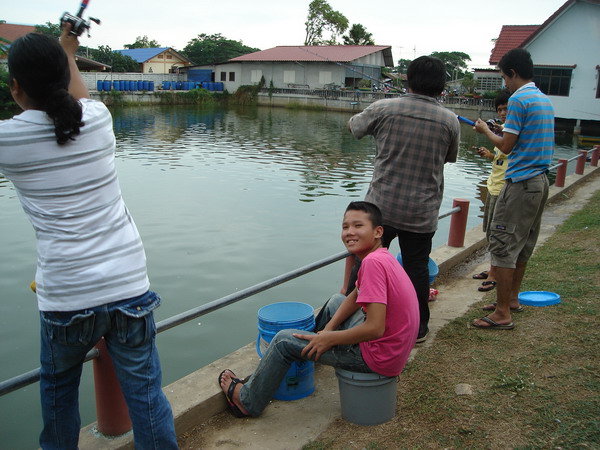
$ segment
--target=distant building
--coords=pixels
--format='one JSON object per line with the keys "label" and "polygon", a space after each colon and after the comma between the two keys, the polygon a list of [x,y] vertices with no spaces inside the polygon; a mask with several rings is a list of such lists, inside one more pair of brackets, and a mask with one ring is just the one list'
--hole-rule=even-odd
{"label": "distant building", "polygon": [[353,88],[357,87],[359,81],[365,79],[377,82],[382,80],[381,67],[394,67],[390,46],[337,46],[280,46],[234,58],[224,63],[213,65],[198,66],[199,68],[210,69],[214,72],[214,81],[224,83],[225,89],[232,92],[242,85],[257,85],[263,76],[267,87],[271,85],[277,88],[338,88],[342,87]]}
{"label": "distant building", "polygon": [[[32,32],[35,32],[35,27],[36,26],[4,23],[0,23],[0,38],[2,38],[9,42],[8,47],[10,43],[20,37]],[[103,71],[110,70],[111,66],[104,64],[82,56],[77,55],[75,60],[80,71],[84,71],[88,72],[95,71]],[[6,57],[0,56],[0,63],[6,64]]]}
{"label": "distant building", "polygon": [[179,73],[181,68],[191,66],[192,62],[188,59],[170,47],[161,47],[159,48],[145,48],[118,50],[114,51],[131,58],[138,62],[140,66],[139,72],[144,73],[164,74],[171,73]]}
{"label": "distant building", "polygon": [[534,81],[539,88],[549,96],[555,108],[556,118],[573,119],[579,123],[583,121],[600,121],[600,26],[600,0],[568,0],[551,16],[541,25],[517,26],[504,26],[490,57],[490,64],[497,64],[505,53],[512,48],[524,48],[531,53],[534,64]]}

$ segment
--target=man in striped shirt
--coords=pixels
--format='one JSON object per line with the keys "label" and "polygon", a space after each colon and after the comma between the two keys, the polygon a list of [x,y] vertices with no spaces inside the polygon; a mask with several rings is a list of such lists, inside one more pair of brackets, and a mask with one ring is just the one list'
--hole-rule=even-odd
{"label": "man in striped shirt", "polygon": [[502,58],[498,65],[507,88],[513,93],[509,100],[507,117],[502,136],[498,136],[491,132],[484,121],[478,120],[474,128],[485,136],[502,152],[509,155],[505,186],[498,199],[490,229],[490,250],[497,275],[497,299],[494,312],[475,321],[471,324],[477,328],[500,329],[514,329],[511,312],[523,310],[519,304],[518,295],[528,259],[532,253],[538,238],[543,210],[548,196],[548,181],[546,174],[552,160],[554,145],[554,110],[550,101],[533,83],[533,64],[529,52],[523,49],[512,49]]}

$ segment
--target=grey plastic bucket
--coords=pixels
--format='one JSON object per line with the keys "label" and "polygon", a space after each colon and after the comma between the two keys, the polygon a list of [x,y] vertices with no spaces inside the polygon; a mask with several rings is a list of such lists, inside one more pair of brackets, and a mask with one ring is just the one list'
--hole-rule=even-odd
{"label": "grey plastic bucket", "polygon": [[359,425],[377,425],[388,421],[395,417],[397,393],[396,377],[388,377],[373,373],[362,373],[336,368],[336,374],[339,383],[340,399],[343,420]]}

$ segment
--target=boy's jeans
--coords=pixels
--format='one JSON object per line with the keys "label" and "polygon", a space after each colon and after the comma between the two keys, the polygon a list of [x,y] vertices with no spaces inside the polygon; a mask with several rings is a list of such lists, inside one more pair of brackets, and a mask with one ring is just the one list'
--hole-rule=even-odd
{"label": "boy's jeans", "polygon": [[[297,338],[291,334],[295,333],[304,334],[316,334],[303,330],[297,330],[289,329],[280,331],[274,336],[256,370],[240,391],[240,399],[246,410],[253,416],[260,415],[272,398],[289,368],[293,362],[307,360],[300,355],[308,341]],[[358,372],[372,372],[363,360],[359,346],[359,344],[345,346],[336,346],[321,355],[318,362],[323,364]],[[346,297],[340,294],[336,294],[329,299],[322,309],[316,320],[316,330],[322,330]],[[364,322],[364,314],[360,308],[341,325],[339,329],[349,329]]]}
{"label": "boy's jeans", "polygon": [[84,310],[63,312],[40,311],[41,325],[41,373],[40,384],[42,411],[44,427],[40,437],[40,446],[44,449],[77,449],[81,425],[78,403],[78,391],[83,361],[87,352],[104,336],[108,350],[112,358],[118,378],[126,400],[133,426],[135,447],[141,449],[177,449],[177,444],[171,408],[161,389],[161,370],[155,341],[156,329],[152,311],[160,305],[160,297],[151,290],[141,296]]}

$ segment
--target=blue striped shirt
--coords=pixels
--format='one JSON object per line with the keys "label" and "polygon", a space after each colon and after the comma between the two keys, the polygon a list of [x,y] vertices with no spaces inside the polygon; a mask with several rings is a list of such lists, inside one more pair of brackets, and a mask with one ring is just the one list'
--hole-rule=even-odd
{"label": "blue striped shirt", "polygon": [[518,89],[510,98],[508,104],[508,113],[503,132],[518,135],[518,139],[512,151],[508,157],[509,163],[506,172],[506,179],[515,182],[524,181],[546,172],[552,161],[554,146],[554,109],[549,99],[536,87],[534,83],[530,82]]}

